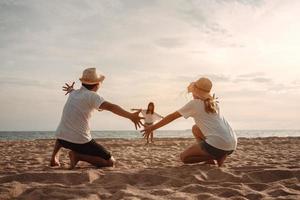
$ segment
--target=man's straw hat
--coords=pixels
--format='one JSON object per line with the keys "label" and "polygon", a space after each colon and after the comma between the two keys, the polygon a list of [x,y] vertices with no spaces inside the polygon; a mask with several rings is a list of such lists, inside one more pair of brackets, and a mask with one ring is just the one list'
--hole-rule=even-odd
{"label": "man's straw hat", "polygon": [[83,83],[89,85],[97,84],[101,82],[105,79],[105,76],[100,74],[97,74],[96,69],[97,68],[88,68],[84,70],[82,76],[79,80]]}
{"label": "man's straw hat", "polygon": [[212,88],[212,82],[207,78],[206,77],[202,77],[196,81],[191,83],[190,84],[188,87],[188,92],[190,92],[197,97],[203,100],[209,99],[213,99],[213,98],[210,93]]}

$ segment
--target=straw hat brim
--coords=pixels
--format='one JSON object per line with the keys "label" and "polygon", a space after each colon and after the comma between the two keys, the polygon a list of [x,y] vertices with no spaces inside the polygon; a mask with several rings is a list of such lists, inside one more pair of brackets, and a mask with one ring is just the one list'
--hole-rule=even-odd
{"label": "straw hat brim", "polygon": [[210,92],[205,91],[198,88],[196,86],[195,82],[192,82],[188,87],[188,92],[190,92],[197,97],[203,100],[205,100],[209,98],[209,99],[213,99],[213,98],[210,93]]}
{"label": "straw hat brim", "polygon": [[101,83],[104,81],[105,77],[103,76],[101,76],[96,79],[92,80],[88,80],[83,78],[79,78],[79,79],[82,83],[91,85]]}

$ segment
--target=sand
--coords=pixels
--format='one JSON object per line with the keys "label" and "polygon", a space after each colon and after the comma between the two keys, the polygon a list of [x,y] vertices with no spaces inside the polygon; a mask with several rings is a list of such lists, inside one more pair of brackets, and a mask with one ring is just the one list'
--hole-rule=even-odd
{"label": "sand", "polygon": [[240,138],[237,151],[227,159],[223,167],[199,164],[189,165],[184,165],[179,161],[178,156],[181,151],[194,142],[194,139],[157,139],[155,144],[146,146],[143,140],[133,140],[111,139],[97,140],[112,152],[117,161],[115,168],[97,169],[86,163],[80,162],[76,170],[67,170],[68,164],[67,150],[63,150],[61,154],[62,168],[52,168],[48,166],[54,140],[18,141],[0,141],[0,199],[99,199],[226,199],[300,199],[300,138],[280,138],[250,139]]}

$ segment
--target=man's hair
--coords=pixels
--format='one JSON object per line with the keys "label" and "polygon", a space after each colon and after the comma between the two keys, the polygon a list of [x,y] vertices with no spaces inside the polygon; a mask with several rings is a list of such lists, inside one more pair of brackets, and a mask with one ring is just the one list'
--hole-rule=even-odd
{"label": "man's hair", "polygon": [[95,84],[89,85],[91,84],[86,84],[82,83],[82,87],[83,85],[86,89],[91,90],[99,84]]}

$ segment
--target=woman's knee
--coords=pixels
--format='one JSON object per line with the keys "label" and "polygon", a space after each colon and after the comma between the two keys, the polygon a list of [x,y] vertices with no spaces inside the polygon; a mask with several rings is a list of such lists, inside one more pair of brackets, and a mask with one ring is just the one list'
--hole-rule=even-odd
{"label": "woman's knee", "polygon": [[187,155],[186,155],[183,153],[180,154],[180,159],[183,163],[187,163]]}
{"label": "woman's knee", "polygon": [[197,125],[193,125],[192,130],[192,131],[194,134],[199,132],[200,130]]}
{"label": "woman's knee", "polygon": [[182,154],[181,152],[180,156],[179,156],[181,161],[183,162],[184,158],[183,152]]}
{"label": "woman's knee", "polygon": [[197,125],[193,125],[192,130],[193,135],[200,138],[202,136],[202,132],[201,131]]}
{"label": "woman's knee", "polygon": [[204,140],[205,138],[199,127],[196,125],[195,124],[192,128],[192,132],[195,138],[199,140]]}

